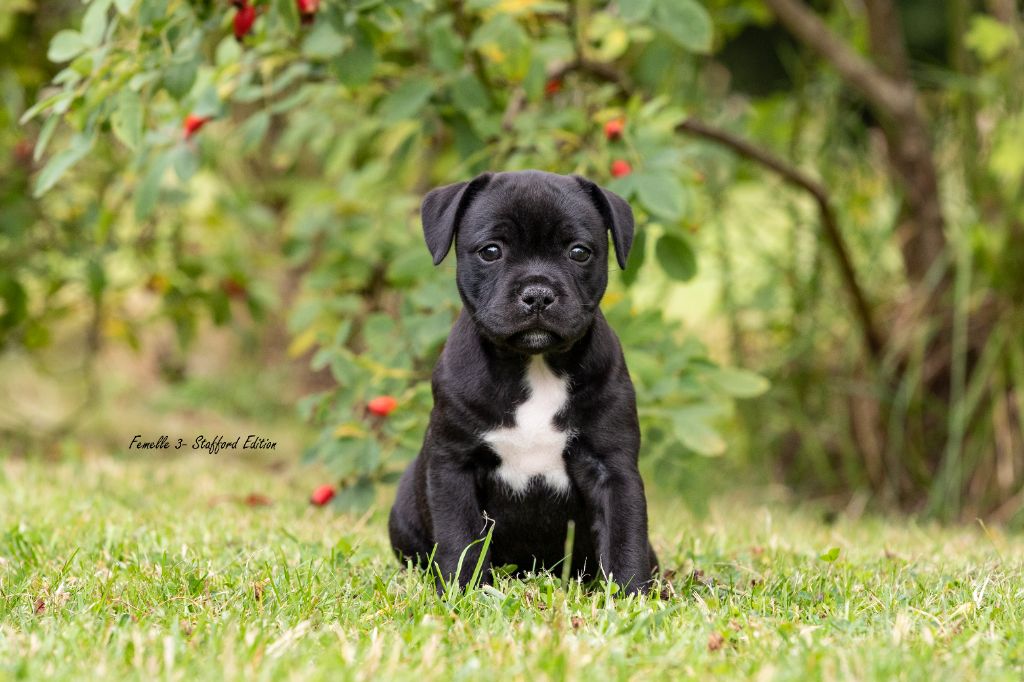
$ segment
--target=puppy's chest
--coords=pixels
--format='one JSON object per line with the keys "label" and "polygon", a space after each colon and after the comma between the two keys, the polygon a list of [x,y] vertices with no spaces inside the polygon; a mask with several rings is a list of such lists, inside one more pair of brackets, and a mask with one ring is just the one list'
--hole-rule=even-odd
{"label": "puppy's chest", "polygon": [[557,376],[547,365],[541,356],[533,356],[524,379],[528,393],[527,399],[516,408],[514,425],[493,430],[482,435],[483,439],[497,455],[501,462],[494,474],[515,492],[525,492],[535,477],[539,477],[550,487],[560,492],[566,492],[571,485],[565,469],[563,455],[570,433],[555,426],[555,417],[565,406],[568,400],[568,381]]}

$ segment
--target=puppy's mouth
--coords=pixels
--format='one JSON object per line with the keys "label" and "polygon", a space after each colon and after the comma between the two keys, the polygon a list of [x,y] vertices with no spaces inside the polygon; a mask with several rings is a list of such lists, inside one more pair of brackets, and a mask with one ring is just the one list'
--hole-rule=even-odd
{"label": "puppy's mouth", "polygon": [[509,339],[512,346],[531,353],[538,353],[557,345],[561,342],[561,338],[552,332],[542,329],[529,329],[515,334]]}

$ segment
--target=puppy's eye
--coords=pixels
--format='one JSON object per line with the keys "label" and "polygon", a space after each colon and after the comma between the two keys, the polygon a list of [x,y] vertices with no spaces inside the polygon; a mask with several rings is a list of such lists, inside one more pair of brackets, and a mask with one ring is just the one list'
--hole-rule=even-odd
{"label": "puppy's eye", "polygon": [[570,249],[569,254],[570,259],[581,263],[589,260],[591,256],[591,251],[585,247],[577,245]]}
{"label": "puppy's eye", "polygon": [[490,244],[481,248],[478,253],[483,260],[487,262],[493,262],[501,258],[502,254],[501,248],[494,244]]}

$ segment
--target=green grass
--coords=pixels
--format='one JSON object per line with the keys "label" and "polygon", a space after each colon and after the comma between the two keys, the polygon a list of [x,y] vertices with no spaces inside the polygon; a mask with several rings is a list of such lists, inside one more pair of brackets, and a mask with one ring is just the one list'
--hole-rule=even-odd
{"label": "green grass", "polygon": [[[420,574],[399,569],[387,551],[386,501],[359,517],[309,507],[306,497],[323,472],[257,457],[148,457],[67,461],[0,460],[0,678],[209,679],[370,679],[374,680],[744,678],[771,679],[1020,679],[1024,673],[1024,540],[979,527],[947,529],[874,519],[844,520],[826,526],[815,511],[761,506],[726,497],[713,502],[707,517],[695,517],[676,501],[654,501],[652,535],[665,567],[676,571],[664,597],[620,598],[548,577],[506,581],[443,602]],[[251,491],[267,495],[274,504],[255,508],[239,501]]]}

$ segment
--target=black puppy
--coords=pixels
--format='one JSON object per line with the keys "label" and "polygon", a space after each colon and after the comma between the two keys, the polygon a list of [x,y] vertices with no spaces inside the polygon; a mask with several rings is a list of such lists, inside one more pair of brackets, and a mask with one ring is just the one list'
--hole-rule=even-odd
{"label": "black puppy", "polygon": [[[446,581],[454,577],[462,551],[486,534],[489,518],[494,522],[492,541],[484,560],[485,578],[492,566],[515,564],[519,570],[558,566],[565,559],[568,521],[576,522],[571,562],[577,576],[612,578],[630,592],[646,589],[658,562],[648,540],[646,500],[637,462],[640,437],[634,392],[618,339],[597,307],[606,289],[609,230],[620,267],[625,267],[635,228],[628,202],[582,177],[527,171],[479,175],[473,180],[430,191],[421,209],[425,239],[436,265],[456,242],[458,288],[464,304],[433,373],[434,405],[422,450],[402,476],[389,522],[391,544],[399,556],[425,565],[431,553]],[[457,580],[464,587],[476,567],[482,542],[467,551]]]}

